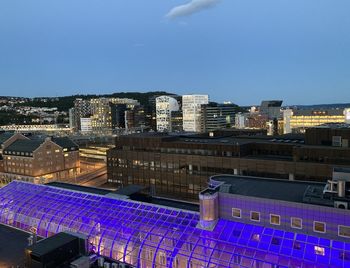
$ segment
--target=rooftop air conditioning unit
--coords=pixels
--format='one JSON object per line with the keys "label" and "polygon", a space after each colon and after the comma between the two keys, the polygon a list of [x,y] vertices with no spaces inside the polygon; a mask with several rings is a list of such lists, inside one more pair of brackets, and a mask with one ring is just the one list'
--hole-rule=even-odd
{"label": "rooftop air conditioning unit", "polygon": [[349,209],[349,204],[347,202],[335,201],[334,204],[335,207],[341,209]]}
{"label": "rooftop air conditioning unit", "polygon": [[332,146],[337,147],[341,147],[342,145],[342,137],[340,136],[333,136],[332,139]]}

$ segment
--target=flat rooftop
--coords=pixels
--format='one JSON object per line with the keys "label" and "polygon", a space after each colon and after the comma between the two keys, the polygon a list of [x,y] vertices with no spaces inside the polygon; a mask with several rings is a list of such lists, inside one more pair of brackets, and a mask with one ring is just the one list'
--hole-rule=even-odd
{"label": "flat rooftop", "polygon": [[199,212],[200,209],[198,204],[180,201],[169,199],[158,197],[152,197],[151,202],[153,204],[180,209],[197,212]]}
{"label": "flat rooftop", "polygon": [[244,133],[243,131],[238,135],[234,135],[235,133],[240,131],[238,130],[231,132],[227,131],[223,134],[218,134],[215,136],[211,137],[205,134],[191,133],[158,133],[154,132],[150,133],[138,133],[129,135],[128,137],[131,137],[160,139],[165,142],[172,143],[170,142],[179,143],[190,143],[209,144],[213,144],[242,145],[252,143],[276,143],[303,144],[305,143],[305,139],[304,135],[292,134],[278,135],[274,136],[262,135],[249,135],[249,133]]}
{"label": "flat rooftop", "polygon": [[311,186],[317,191],[321,191],[322,192],[326,184],[326,183],[309,182],[299,181],[293,181],[277,179],[262,178],[246,176],[224,175],[211,176],[211,180],[216,181],[224,182],[226,184],[230,185],[229,193],[234,194],[253,197],[272,199],[284,201],[303,203],[303,197],[306,190]]}
{"label": "flat rooftop", "polygon": [[113,192],[114,191],[107,190],[105,189],[92,187],[82,186],[74,184],[58,182],[51,182],[46,184],[46,185],[60,188],[76,191],[94,194],[102,195],[106,195]]}
{"label": "flat rooftop", "polygon": [[78,239],[76,236],[71,235],[67,233],[61,232],[62,233],[58,233],[53,236],[47,238],[36,244],[29,247],[28,248],[28,249],[33,252],[31,253],[39,257],[44,256],[44,255],[54,251],[58,248]]}
{"label": "flat rooftop", "polygon": [[[112,194],[116,194],[128,196],[135,194],[138,191],[145,189],[145,187],[137,185],[130,185],[120,189],[116,191],[100,188],[90,187],[72,184],[68,183],[56,182],[51,182],[46,184],[46,185],[64,189],[93,194],[105,196]],[[164,198],[160,197],[152,197],[148,199],[137,200],[130,198],[133,200],[140,201],[152,204],[170,207],[180,209],[199,212],[199,205],[193,203]]]}
{"label": "flat rooftop", "polygon": [[28,233],[0,224],[0,267],[4,268],[19,267],[24,267],[25,261],[25,253],[24,251],[28,244],[28,237],[30,236]]}

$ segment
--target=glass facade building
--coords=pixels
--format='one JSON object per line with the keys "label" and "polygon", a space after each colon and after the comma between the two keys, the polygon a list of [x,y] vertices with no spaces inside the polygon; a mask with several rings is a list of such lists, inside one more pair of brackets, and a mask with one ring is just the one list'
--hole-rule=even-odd
{"label": "glass facade building", "polygon": [[138,267],[241,267],[350,267],[350,243],[331,240],[310,235],[296,233],[223,219],[219,219],[214,229],[210,231],[199,228],[199,213],[117,198],[114,194],[105,196],[80,192],[48,186],[30,184],[15,181],[0,190],[0,223],[27,231],[36,228],[39,236],[48,237],[62,231],[73,231],[87,235],[92,249],[98,254]]}

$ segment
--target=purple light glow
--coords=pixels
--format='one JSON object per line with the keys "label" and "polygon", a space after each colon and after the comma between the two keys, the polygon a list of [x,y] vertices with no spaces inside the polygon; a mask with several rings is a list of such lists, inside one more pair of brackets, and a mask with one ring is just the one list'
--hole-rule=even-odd
{"label": "purple light glow", "polygon": [[221,219],[212,232],[196,228],[199,221],[199,214],[197,213],[126,200],[122,200],[96,195],[77,192],[69,190],[20,182],[13,182],[0,190],[0,222],[26,231],[33,227],[37,228],[37,232],[39,236],[47,237],[59,232],[67,230],[83,233],[89,237],[89,241],[101,255],[139,267],[153,266],[162,267],[235,267],[260,267],[259,264],[269,264],[281,267],[350,267],[350,244],[337,241],[332,241],[314,236],[294,233]]}

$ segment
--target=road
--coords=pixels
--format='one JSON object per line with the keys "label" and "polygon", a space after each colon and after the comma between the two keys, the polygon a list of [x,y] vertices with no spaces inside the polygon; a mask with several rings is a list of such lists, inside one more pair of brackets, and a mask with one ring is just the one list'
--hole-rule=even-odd
{"label": "road", "polygon": [[98,187],[106,183],[107,181],[107,174],[104,174],[99,177],[96,177],[92,179],[81,184],[79,185],[93,187]]}
{"label": "road", "polygon": [[89,184],[96,186],[97,186],[97,184],[101,185],[107,182],[107,168],[105,165],[104,167],[96,169],[93,171],[79,175],[73,178],[63,179],[65,180],[60,180],[60,182],[71,183],[86,186],[90,186]]}

